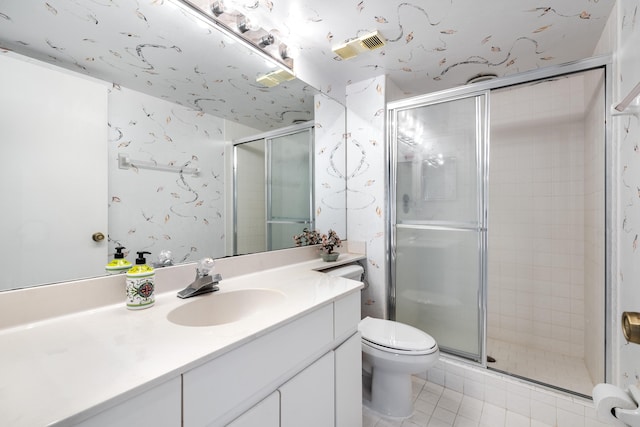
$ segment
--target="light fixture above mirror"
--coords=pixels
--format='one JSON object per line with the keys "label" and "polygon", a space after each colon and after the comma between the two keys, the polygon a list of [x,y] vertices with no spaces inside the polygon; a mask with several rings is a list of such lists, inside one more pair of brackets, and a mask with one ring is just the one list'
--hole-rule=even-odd
{"label": "light fixture above mirror", "polygon": [[293,59],[289,56],[287,44],[281,38],[281,32],[276,29],[267,30],[261,27],[254,21],[235,9],[225,7],[224,0],[178,0],[185,6],[196,11],[203,17],[212,23],[225,33],[230,35],[262,56],[270,60],[286,70],[289,74],[293,75]]}

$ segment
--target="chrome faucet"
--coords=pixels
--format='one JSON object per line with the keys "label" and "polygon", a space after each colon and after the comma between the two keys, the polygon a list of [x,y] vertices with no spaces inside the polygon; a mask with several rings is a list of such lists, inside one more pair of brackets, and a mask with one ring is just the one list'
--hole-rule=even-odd
{"label": "chrome faucet", "polygon": [[214,261],[210,258],[205,258],[200,261],[196,269],[196,278],[191,284],[184,289],[178,292],[177,295],[180,298],[187,298],[214,292],[219,290],[218,284],[222,278],[220,274],[214,274],[213,276],[208,273],[213,269]]}

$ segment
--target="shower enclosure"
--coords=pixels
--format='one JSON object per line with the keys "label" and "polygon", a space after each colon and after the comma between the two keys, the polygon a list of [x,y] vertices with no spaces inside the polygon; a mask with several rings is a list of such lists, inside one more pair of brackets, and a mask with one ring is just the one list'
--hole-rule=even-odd
{"label": "shower enclosure", "polygon": [[314,177],[313,156],[313,123],[300,124],[234,142],[234,239],[233,254],[241,254],[294,247],[292,237],[296,234],[300,234],[305,227],[314,229],[313,182]]}
{"label": "shower enclosure", "polygon": [[390,312],[393,319],[416,326],[433,336],[445,353],[471,360],[483,366],[576,394],[589,395],[594,383],[605,381],[605,314],[607,286],[605,218],[606,158],[605,62],[593,60],[559,68],[553,73],[533,73],[521,78],[507,78],[390,104],[390,198],[393,202],[390,218],[391,287]]}

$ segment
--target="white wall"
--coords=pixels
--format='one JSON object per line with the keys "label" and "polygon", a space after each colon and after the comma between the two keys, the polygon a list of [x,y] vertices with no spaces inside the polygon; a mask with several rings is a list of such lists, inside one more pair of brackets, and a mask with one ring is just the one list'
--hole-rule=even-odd
{"label": "white wall", "polygon": [[3,151],[0,161],[0,198],[3,207],[0,235],[2,239],[0,250],[0,269],[3,273],[0,282],[0,290],[17,288],[104,274],[107,250],[106,241],[94,242],[91,235],[96,232],[107,233],[106,195],[107,191],[106,141],[107,131],[107,85],[94,79],[12,53],[0,53],[0,98],[0,141]]}

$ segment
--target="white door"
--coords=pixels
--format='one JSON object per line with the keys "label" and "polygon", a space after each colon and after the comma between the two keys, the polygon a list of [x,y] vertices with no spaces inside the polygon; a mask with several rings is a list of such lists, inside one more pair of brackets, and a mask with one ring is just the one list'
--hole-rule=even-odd
{"label": "white door", "polygon": [[107,241],[94,242],[91,234],[100,232],[107,236],[107,86],[77,75],[4,53],[0,58],[0,142],[2,149],[0,160],[0,199],[2,203],[2,220],[0,224],[0,269],[3,273],[0,289],[10,289],[104,274],[104,266],[107,262]]}

